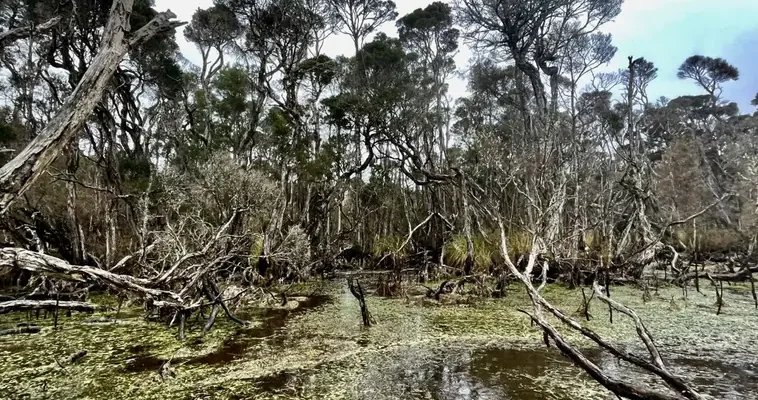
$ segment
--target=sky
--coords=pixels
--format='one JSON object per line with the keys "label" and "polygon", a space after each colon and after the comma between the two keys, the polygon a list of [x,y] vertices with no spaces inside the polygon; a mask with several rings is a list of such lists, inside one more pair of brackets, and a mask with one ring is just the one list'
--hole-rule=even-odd
{"label": "sky", "polygon": [[[643,57],[655,63],[659,70],[659,76],[649,87],[650,100],[663,96],[671,98],[687,94],[701,93],[693,82],[676,79],[677,67],[688,57],[695,54],[724,58],[740,70],[740,81],[725,84],[723,98],[738,103],[742,112],[751,112],[755,109],[749,104],[758,92],[758,0],[625,0],[621,13],[611,22],[603,26],[603,31],[613,34],[613,43],[618,49],[615,58],[603,70],[612,71],[626,67],[628,56]],[[189,21],[195,10],[212,6],[212,0],[155,0],[156,8],[161,11],[169,9],[175,13],[181,21]],[[349,55],[354,51],[348,37],[332,36],[325,44],[324,51],[328,56]],[[426,6],[435,0],[395,0],[400,16]],[[177,40],[185,57],[195,63],[199,62],[199,55],[194,46],[186,42],[182,33],[177,33]],[[476,55],[464,46],[456,58],[458,68],[465,72],[471,59]],[[450,94],[455,97],[466,96],[466,82],[461,78],[451,83]],[[381,30],[393,36],[398,36],[393,22],[383,26]]]}

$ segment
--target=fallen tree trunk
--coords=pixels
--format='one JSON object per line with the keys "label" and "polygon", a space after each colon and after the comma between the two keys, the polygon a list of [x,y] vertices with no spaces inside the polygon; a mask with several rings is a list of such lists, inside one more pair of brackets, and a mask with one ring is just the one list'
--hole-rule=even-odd
{"label": "fallen tree trunk", "polygon": [[747,268],[743,268],[736,272],[711,273],[703,270],[690,272],[676,278],[674,282],[683,283],[687,282],[690,280],[698,278],[712,279],[717,281],[740,282],[748,280],[752,274],[758,272],[758,265]]}
{"label": "fallen tree trunk", "polygon": [[51,309],[55,308],[62,309],[85,312],[95,312],[97,307],[93,304],[84,302],[68,301],[44,300],[12,300],[14,301],[0,302],[0,314],[10,313],[8,312],[42,309]]}
{"label": "fallen tree trunk", "polygon": [[[549,344],[548,337],[552,338],[557,347],[578,366],[586,372],[594,379],[618,396],[630,399],[644,400],[653,399],[661,400],[676,399],[703,400],[708,398],[699,393],[689,384],[669,371],[665,365],[647,330],[634,312],[601,293],[598,285],[594,286],[595,294],[612,307],[628,315],[634,320],[638,335],[645,345],[651,357],[652,362],[627,352],[623,349],[605,340],[589,328],[569,317],[541,296],[540,290],[544,287],[544,283],[538,288],[534,288],[530,276],[537,257],[542,249],[538,241],[534,240],[528,259],[527,267],[523,273],[510,261],[506,236],[502,220],[498,220],[500,235],[500,246],[502,255],[509,270],[526,288],[533,305],[533,313],[522,311],[543,329],[546,344]],[[551,324],[543,314],[543,309],[547,311],[567,326],[577,331],[613,355],[661,378],[669,388],[676,391],[676,396],[646,386],[636,382],[627,382],[615,379],[564,339],[562,335]]]}
{"label": "fallen tree trunk", "polygon": [[27,326],[22,326],[10,329],[0,330],[0,336],[5,336],[10,335],[30,333],[39,333],[41,330],[41,328],[37,326],[31,326],[25,325]]}
{"label": "fallen tree trunk", "polygon": [[179,305],[183,302],[181,296],[175,293],[158,289],[150,288],[152,281],[131,276],[112,273],[108,271],[88,266],[71,265],[65,261],[55,257],[19,248],[2,248],[0,252],[0,267],[17,268],[44,275],[71,281],[83,282],[87,280],[93,280],[120,289],[130,291],[144,298],[149,298]]}
{"label": "fallen tree trunk", "polygon": [[87,350],[83,350],[76,352],[66,356],[56,359],[56,363],[59,367],[63,368],[74,363],[88,354]]}
{"label": "fallen tree trunk", "polygon": [[113,75],[123,58],[130,49],[146,41],[157,33],[178,27],[181,23],[169,20],[176,17],[170,11],[162,13],[127,39],[126,34],[130,29],[129,21],[134,0],[118,0],[113,3],[108,21],[103,32],[101,43],[97,54],[77,85],[73,92],[53,118],[34,140],[12,160],[0,168],[0,191],[2,195],[0,202],[0,212],[4,213],[16,198],[22,195],[50,165],[58,155],[79,132],[90,116],[102,97]]}

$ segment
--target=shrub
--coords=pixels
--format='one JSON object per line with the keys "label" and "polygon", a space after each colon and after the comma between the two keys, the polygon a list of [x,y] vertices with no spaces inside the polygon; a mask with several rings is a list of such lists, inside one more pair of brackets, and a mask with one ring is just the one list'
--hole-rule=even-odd
{"label": "shrub", "polygon": [[[388,236],[377,236],[373,240],[371,251],[371,255],[375,258],[380,258],[388,254],[395,252],[404,242],[406,238],[401,236],[396,236],[392,235]],[[396,255],[403,257],[407,256],[407,245]]]}
{"label": "shrub", "polygon": [[[276,268],[287,267],[293,268],[298,276],[304,278],[308,276],[310,272],[306,267],[309,265],[311,257],[310,250],[310,244],[308,236],[301,227],[296,225],[289,228],[287,233],[284,238],[276,248],[272,250],[272,254],[270,256],[270,260]],[[283,277],[291,275],[280,271],[278,275]]]}
{"label": "shrub", "polygon": [[[165,224],[164,229],[154,233],[159,243],[158,252],[170,260],[186,252],[198,251],[203,248],[230,219],[237,210],[244,209],[241,219],[232,225],[226,233],[223,246],[219,245],[218,251],[233,251],[240,255],[246,254],[248,250],[255,251],[255,244],[259,241],[262,250],[262,235],[259,240],[256,235],[260,235],[275,205],[278,191],[275,184],[256,170],[246,170],[238,166],[232,158],[226,155],[214,155],[193,174],[171,169],[162,173],[158,178],[163,189],[163,196],[159,201],[161,210],[165,210],[165,215],[161,216]],[[236,246],[236,250],[229,250],[229,244]]]}
{"label": "shrub", "polygon": [[[497,230],[484,234],[473,235],[472,239],[474,250],[474,270],[478,272],[484,272],[492,266],[503,263],[500,246],[500,234]],[[465,235],[460,234],[455,236],[445,244],[445,263],[452,266],[461,267],[465,264],[467,253],[467,248]],[[508,250],[513,262],[516,262],[520,256],[528,254],[531,247],[531,237],[527,232],[519,231],[512,231],[507,234]]]}

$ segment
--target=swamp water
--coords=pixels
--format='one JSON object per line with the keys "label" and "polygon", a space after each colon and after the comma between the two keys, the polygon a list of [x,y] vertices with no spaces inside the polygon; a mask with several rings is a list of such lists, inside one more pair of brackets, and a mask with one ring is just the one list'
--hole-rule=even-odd
{"label": "swamp water", "polygon": [[[139,310],[124,311],[116,323],[89,323],[93,317],[111,317],[113,312],[60,318],[58,331],[52,329],[50,318],[30,322],[44,327],[41,333],[0,337],[0,399],[466,399],[604,399],[616,399],[567,360],[555,348],[545,349],[540,332],[531,327],[528,319],[517,310],[530,307],[524,291],[513,285],[505,299],[477,301],[471,304],[438,306],[372,296],[366,300],[377,324],[367,330],[360,326],[360,310],[343,282],[327,282],[293,310],[247,308],[237,313],[253,324],[240,329],[220,315],[214,330],[200,339],[203,321],[191,319],[185,344],[176,340],[176,329],[144,321]],[[685,301],[679,289],[662,289],[645,304],[638,289],[615,287],[612,296],[637,310],[650,329],[672,371],[690,377],[700,390],[721,399],[758,399],[758,315],[748,291],[739,286],[725,289],[726,307],[717,315],[712,291],[705,296],[692,291]],[[606,308],[594,300],[591,308],[592,322],[581,322],[637,354],[644,354],[629,320],[618,314],[610,325]],[[599,366],[624,379],[656,383],[653,379],[616,360],[572,332],[562,329],[573,343],[584,349]],[[544,296],[580,321],[581,292],[548,285]],[[88,355],[63,369],[54,360],[85,349]],[[11,326],[27,320],[25,312],[0,316],[0,326]],[[174,377],[164,379],[157,371],[169,359]],[[313,293],[312,287],[300,293]]]}

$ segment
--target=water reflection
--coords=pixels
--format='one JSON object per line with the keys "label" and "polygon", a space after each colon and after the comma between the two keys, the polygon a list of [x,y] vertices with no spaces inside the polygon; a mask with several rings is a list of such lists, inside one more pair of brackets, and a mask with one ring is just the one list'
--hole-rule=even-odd
{"label": "water reflection", "polygon": [[476,349],[461,348],[434,349],[426,348],[408,349],[371,360],[365,367],[359,399],[394,399],[398,398],[447,400],[452,399],[470,400],[507,399],[551,399],[562,400],[574,399],[576,392],[559,392],[561,380],[576,380],[572,387],[590,383],[583,376],[576,376],[576,370],[558,354],[538,349],[481,348]]}

